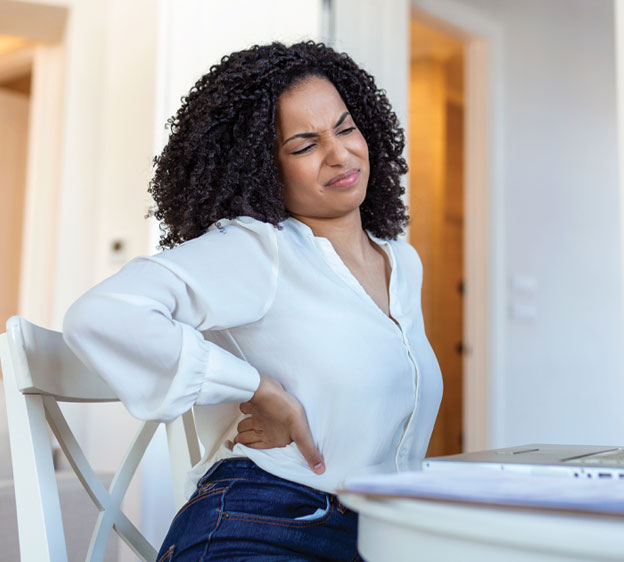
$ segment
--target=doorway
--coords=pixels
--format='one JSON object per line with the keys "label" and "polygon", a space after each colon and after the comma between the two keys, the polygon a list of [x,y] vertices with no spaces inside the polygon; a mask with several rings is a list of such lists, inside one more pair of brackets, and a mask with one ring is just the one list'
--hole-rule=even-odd
{"label": "doorway", "polygon": [[412,17],[410,24],[409,137],[410,199],[410,242],[418,251],[423,264],[422,308],[427,335],[439,361],[444,380],[444,394],[427,456],[460,453],[463,449],[463,372],[464,246],[464,47],[461,41]]}
{"label": "doorway", "polygon": [[0,137],[0,191],[2,203],[0,207],[0,258],[3,274],[0,278],[0,326],[4,327],[8,318],[18,313],[19,303],[20,272],[22,264],[22,239],[25,199],[32,67],[31,44],[22,38],[0,34],[0,122],[2,126]]}

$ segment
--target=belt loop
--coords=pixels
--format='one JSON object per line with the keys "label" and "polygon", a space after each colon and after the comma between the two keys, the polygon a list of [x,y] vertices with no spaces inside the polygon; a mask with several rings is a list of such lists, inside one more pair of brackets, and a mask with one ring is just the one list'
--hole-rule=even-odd
{"label": "belt loop", "polygon": [[205,482],[221,465],[226,459],[221,459],[213,464],[207,471],[200,479],[198,482],[197,487],[199,488],[203,487]]}
{"label": "belt loop", "polygon": [[333,494],[329,494],[330,499],[331,503],[336,505],[337,510],[342,514],[344,515],[348,509],[339,501],[337,496]]}

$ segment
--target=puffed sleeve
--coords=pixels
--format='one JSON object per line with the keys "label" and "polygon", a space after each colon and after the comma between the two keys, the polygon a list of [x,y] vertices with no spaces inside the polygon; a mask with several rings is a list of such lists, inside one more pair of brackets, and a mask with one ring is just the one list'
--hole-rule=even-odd
{"label": "puffed sleeve", "polygon": [[195,404],[201,405],[248,401],[259,385],[259,374],[252,365],[203,338],[202,331],[221,330],[254,322],[262,318],[270,307],[275,296],[278,266],[277,240],[274,226],[246,217],[230,221],[220,221],[222,228],[213,228],[202,236],[154,256],[136,258],[124,266],[119,272],[88,291],[71,306],[65,316],[63,328],[65,342],[85,364],[108,382],[131,413],[137,418],[171,421]]}

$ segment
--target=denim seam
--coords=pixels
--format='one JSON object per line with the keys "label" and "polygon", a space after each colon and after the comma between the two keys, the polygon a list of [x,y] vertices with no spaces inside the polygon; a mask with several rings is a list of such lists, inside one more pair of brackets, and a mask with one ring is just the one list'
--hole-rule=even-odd
{"label": "denim seam", "polygon": [[178,512],[175,516],[171,523],[171,526],[176,519],[190,507],[199,501],[218,494],[223,492],[227,488],[222,487],[220,488],[216,488],[209,491],[203,493],[197,496],[185,504]]}
{"label": "denim seam", "polygon": [[176,545],[171,545],[165,553],[159,558],[157,562],[167,562],[165,561],[171,560],[172,556],[175,551],[176,547]]}
{"label": "denim seam", "polygon": [[206,479],[208,479],[223,463],[223,462],[228,459],[221,459],[214,464],[210,468],[199,480],[197,484],[197,488],[202,487]]}
{"label": "denim seam", "polygon": [[229,519],[248,521],[263,524],[286,527],[301,528],[316,526],[325,522],[332,514],[334,506],[331,502],[330,507],[324,515],[320,518],[312,520],[294,520],[289,521],[284,518],[275,518],[268,516],[261,516],[263,517],[243,514],[235,512],[224,512],[224,516]]}
{"label": "denim seam", "polygon": [[220,509],[217,509],[218,516],[214,527],[208,536],[206,542],[203,552],[198,562],[204,562],[209,547],[214,534],[217,530],[221,521],[222,521],[225,496],[226,493],[234,483],[233,480],[227,487],[223,489],[221,497]]}
{"label": "denim seam", "polygon": [[226,483],[232,481],[247,481],[247,478],[221,478],[223,479],[214,480],[204,483],[198,491],[200,494],[204,491],[207,491],[215,487],[216,484],[221,483]]}

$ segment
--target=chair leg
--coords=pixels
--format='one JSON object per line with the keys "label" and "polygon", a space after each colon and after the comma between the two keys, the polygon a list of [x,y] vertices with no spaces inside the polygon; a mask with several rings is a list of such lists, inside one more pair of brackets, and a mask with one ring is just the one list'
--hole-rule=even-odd
{"label": "chair leg", "polygon": [[48,430],[42,399],[37,395],[24,395],[18,389],[15,381],[14,370],[6,336],[3,335],[0,342],[7,412],[17,512],[20,551],[22,560],[36,560],[40,562],[63,562],[67,560],[67,555],[61,515],[60,504],[53,463]]}

